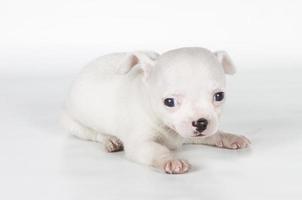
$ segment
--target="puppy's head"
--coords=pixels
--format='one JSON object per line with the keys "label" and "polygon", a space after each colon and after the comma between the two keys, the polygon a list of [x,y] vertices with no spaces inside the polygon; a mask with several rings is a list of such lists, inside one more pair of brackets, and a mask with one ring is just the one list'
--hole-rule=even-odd
{"label": "puppy's head", "polygon": [[141,67],[144,74],[144,82],[150,94],[150,98],[153,109],[165,125],[173,129],[179,134],[184,137],[208,136],[214,134],[218,128],[218,121],[225,98],[226,94],[225,89],[225,74],[235,74],[235,69],[233,64],[227,53],[222,51],[213,53],[203,48],[182,48],[167,52],[148,62],[141,62]]}

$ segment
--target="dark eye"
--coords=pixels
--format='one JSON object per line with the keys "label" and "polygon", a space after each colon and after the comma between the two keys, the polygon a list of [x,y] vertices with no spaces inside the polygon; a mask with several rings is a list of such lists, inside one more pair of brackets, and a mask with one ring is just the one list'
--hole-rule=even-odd
{"label": "dark eye", "polygon": [[223,100],[224,98],[224,92],[218,92],[214,94],[214,101],[218,101],[218,102]]}
{"label": "dark eye", "polygon": [[175,102],[173,98],[168,98],[164,99],[164,104],[169,107],[174,107],[175,106]]}

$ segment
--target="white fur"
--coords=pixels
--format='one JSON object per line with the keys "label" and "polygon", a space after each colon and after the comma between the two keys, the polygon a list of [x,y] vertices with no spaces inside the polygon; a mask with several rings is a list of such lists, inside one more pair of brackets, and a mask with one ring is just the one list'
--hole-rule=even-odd
{"label": "white fur", "polygon": [[[219,117],[223,103],[212,102],[215,92],[225,90],[225,73],[234,73],[235,69],[229,56],[225,53],[214,53],[202,48],[182,48],[167,52],[161,55],[154,52],[117,53],[103,56],[86,66],[74,82],[66,101],[66,107],[62,119],[64,127],[73,134],[84,139],[100,142],[106,146],[109,140],[112,148],[107,148],[108,151],[121,150],[121,142],[128,158],[137,162],[162,169],[168,173],[183,173],[189,170],[189,164],[183,160],[177,160],[171,150],[176,149],[184,143],[197,143],[221,146],[222,138],[228,138],[227,141],[240,141],[222,147],[233,148],[234,144],[241,143],[235,147],[242,148],[249,142],[242,137],[232,135],[228,137],[217,137]],[[205,118],[210,122],[207,128],[203,133],[204,137],[196,137],[192,122],[200,118]],[[168,107],[163,104],[163,100],[171,96],[177,101],[175,108]]]}

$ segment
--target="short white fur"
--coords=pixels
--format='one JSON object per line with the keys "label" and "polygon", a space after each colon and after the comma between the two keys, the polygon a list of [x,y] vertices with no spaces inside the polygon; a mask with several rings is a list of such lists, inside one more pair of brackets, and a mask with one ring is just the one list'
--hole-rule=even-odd
{"label": "short white fur", "polygon": [[[246,148],[250,143],[246,137],[225,133],[218,130],[219,118],[224,101],[220,102],[214,102],[214,96],[216,92],[225,92],[225,74],[235,74],[235,67],[228,54],[224,51],[212,52],[204,48],[188,47],[169,51],[161,55],[155,52],[116,53],[102,56],[85,67],[74,82],[66,100],[66,105],[62,117],[62,122],[65,128],[74,135],[80,138],[102,143],[109,152],[119,151],[124,149],[127,157],[133,161],[160,169],[170,174],[186,173],[190,167],[189,162],[175,157],[174,150],[179,148],[183,143],[194,143],[212,145],[233,149]],[[196,129],[191,123],[201,118],[207,119],[208,125],[201,135],[196,135]],[[163,103],[165,98],[173,98],[176,106],[168,107]]]}

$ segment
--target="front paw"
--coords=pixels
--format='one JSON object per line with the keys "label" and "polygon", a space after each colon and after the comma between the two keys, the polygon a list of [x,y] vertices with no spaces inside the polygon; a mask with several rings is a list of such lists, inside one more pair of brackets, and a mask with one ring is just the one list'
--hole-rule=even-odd
{"label": "front paw", "polygon": [[190,164],[186,161],[184,160],[176,159],[174,160],[170,160],[166,162],[165,162],[163,167],[164,171],[168,174],[182,174],[188,172],[190,168]]}
{"label": "front paw", "polygon": [[123,142],[122,144],[121,140],[114,136],[109,136],[105,139],[104,140],[104,145],[107,152],[112,153],[110,152],[115,152],[122,151],[123,149]]}
{"label": "front paw", "polygon": [[247,148],[251,143],[249,139],[248,140],[245,136],[241,136],[225,133],[220,133],[216,145],[217,146],[223,148],[234,149],[238,149]]}

